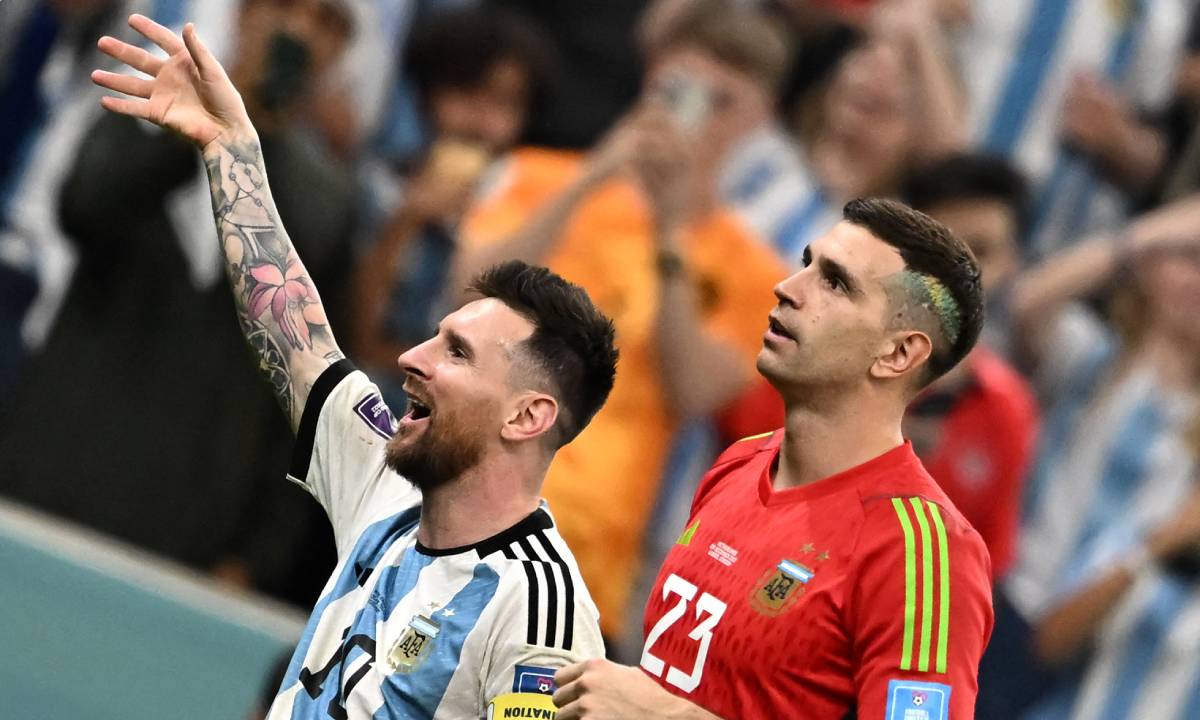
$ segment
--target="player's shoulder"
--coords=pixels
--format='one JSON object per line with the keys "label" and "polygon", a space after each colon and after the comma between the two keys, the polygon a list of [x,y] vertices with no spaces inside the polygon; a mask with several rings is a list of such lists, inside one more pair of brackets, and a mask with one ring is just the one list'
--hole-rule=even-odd
{"label": "player's shoulder", "polygon": [[749,436],[736,441],[718,456],[711,469],[716,470],[724,468],[731,468],[761,454],[774,453],[779,447],[782,440],[783,433],[782,429],[772,431]]}
{"label": "player's shoulder", "polygon": [[[986,605],[991,592],[991,558],[984,540],[939,488],[934,484],[923,488],[907,486],[894,493],[877,495],[863,499],[852,563],[859,578],[914,577],[916,573],[936,571],[948,593],[957,597],[971,597],[971,605]],[[902,587],[888,580],[887,587],[894,589]]]}
{"label": "player's shoulder", "polygon": [[480,555],[500,576],[495,602],[500,611],[518,614],[526,618],[525,626],[526,642],[530,645],[570,650],[574,643],[573,635],[581,623],[598,623],[598,612],[583,581],[574,556],[556,528],[548,511],[542,507],[521,524],[493,539],[486,548],[480,548]]}
{"label": "player's shoulder", "polygon": [[396,421],[376,385],[347,358],[332,363],[317,377],[308,393],[298,426],[288,475],[297,482],[304,484],[316,450],[344,458],[361,460],[365,455],[382,462],[382,447],[396,431]]}
{"label": "player's shoulder", "polygon": [[940,540],[944,538],[948,552],[980,556],[987,563],[986,545],[981,537],[916,457],[912,456],[909,462],[902,465],[884,481],[876,484],[860,493],[861,526],[858,545],[865,547],[882,545],[894,548],[904,548],[926,536]]}
{"label": "player's shoulder", "polygon": [[693,499],[692,512],[694,513],[712,493],[728,479],[749,472],[756,475],[761,463],[767,463],[778,450],[782,439],[783,431],[778,430],[747,437],[734,443],[721,453],[701,480]]}
{"label": "player's shoulder", "polygon": [[297,433],[299,444],[304,445],[305,435],[315,434],[321,421],[346,422],[361,430],[386,440],[391,438],[396,429],[395,419],[384,400],[378,387],[347,358],[332,363],[318,376],[308,394]]}

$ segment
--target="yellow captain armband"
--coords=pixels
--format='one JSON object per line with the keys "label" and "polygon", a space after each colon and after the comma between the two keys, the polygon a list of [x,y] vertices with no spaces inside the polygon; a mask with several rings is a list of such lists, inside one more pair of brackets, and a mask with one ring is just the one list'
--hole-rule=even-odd
{"label": "yellow captain armband", "polygon": [[494,698],[488,707],[487,720],[498,720],[513,719],[554,720],[557,710],[550,695],[520,692],[518,693],[508,693]]}

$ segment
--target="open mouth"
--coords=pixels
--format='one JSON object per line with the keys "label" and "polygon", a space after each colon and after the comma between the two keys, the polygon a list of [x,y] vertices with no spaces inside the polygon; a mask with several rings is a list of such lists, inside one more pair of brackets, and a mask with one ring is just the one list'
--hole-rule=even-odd
{"label": "open mouth", "polygon": [[430,417],[432,413],[430,406],[425,401],[410,393],[408,395],[408,406],[406,414],[402,419],[412,422],[423,420]]}
{"label": "open mouth", "polygon": [[768,328],[770,333],[785,339],[795,341],[796,338],[784,328],[774,316],[770,316],[768,320]]}

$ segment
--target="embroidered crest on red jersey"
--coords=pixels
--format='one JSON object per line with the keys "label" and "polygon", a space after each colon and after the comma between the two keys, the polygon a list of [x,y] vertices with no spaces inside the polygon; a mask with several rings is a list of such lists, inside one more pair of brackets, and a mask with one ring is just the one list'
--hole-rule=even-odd
{"label": "embroidered crest on red jersey", "polygon": [[803,594],[807,583],[813,577],[813,571],[806,566],[785,559],[776,567],[764,574],[759,580],[750,598],[750,606],[761,614],[771,617],[777,616],[790,609]]}

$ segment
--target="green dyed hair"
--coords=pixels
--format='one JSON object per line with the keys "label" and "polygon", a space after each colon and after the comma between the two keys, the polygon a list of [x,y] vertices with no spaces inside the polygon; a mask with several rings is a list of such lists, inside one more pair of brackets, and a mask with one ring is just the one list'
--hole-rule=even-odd
{"label": "green dyed hair", "polygon": [[904,286],[913,301],[926,308],[938,322],[941,338],[931,338],[933,346],[923,384],[927,384],[951,369],[974,347],[982,328],[984,314],[979,265],[971,251],[942,224],[902,203],[893,200],[872,198],[851,200],[843,209],[844,219],[869,231],[873,235],[897,250],[905,263]]}

